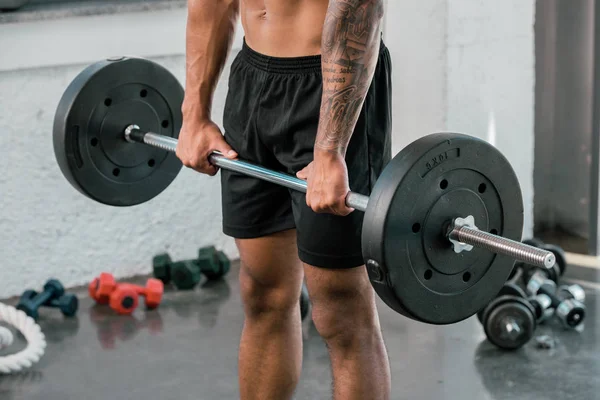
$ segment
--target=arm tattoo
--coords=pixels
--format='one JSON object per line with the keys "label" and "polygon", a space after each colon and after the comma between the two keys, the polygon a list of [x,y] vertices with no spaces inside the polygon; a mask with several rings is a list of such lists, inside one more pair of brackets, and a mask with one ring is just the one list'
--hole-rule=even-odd
{"label": "arm tattoo", "polygon": [[380,21],[383,15],[383,0],[330,0],[323,29],[322,48],[323,95],[321,105],[319,127],[315,147],[324,150],[344,154],[357,121],[376,66],[379,43]]}

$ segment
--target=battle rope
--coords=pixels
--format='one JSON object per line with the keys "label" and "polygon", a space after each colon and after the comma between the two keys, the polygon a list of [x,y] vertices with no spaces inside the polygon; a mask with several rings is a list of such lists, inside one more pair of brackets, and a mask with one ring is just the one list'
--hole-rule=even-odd
{"label": "battle rope", "polygon": [[[0,356],[0,373],[7,374],[20,371],[31,366],[39,361],[45,352],[46,344],[45,337],[39,325],[30,317],[23,312],[11,306],[0,303],[0,322],[4,322],[13,326],[22,333],[27,341],[27,347],[19,352],[6,356]],[[0,348],[6,347],[11,345],[13,341],[13,336],[9,329],[0,326]]]}

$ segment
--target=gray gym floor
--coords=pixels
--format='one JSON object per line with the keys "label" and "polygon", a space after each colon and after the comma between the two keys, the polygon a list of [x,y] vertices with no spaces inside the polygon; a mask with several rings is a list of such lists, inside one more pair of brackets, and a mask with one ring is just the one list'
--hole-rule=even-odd
{"label": "gray gym floor", "polygon": [[[83,290],[78,318],[64,320],[56,310],[44,309],[40,322],[48,340],[47,352],[38,365],[28,372],[10,376],[0,376],[0,400],[76,400],[233,399],[237,398],[237,348],[243,315],[238,291],[237,268],[233,267],[226,280],[188,292],[169,291],[160,309],[148,312],[140,309],[131,317],[117,316],[104,307],[95,306]],[[381,304],[380,313],[393,373],[393,399],[457,399],[590,400],[600,398],[600,329],[597,319],[599,294],[590,285],[587,290],[588,317],[583,332],[564,331],[554,324],[538,328],[537,335],[547,334],[556,339],[556,347],[550,350],[537,348],[534,340],[521,350],[510,353],[499,351],[487,342],[476,317],[452,326],[436,327],[407,320]],[[326,349],[311,324],[306,323],[305,331],[303,372],[296,399],[330,399],[330,372]]]}

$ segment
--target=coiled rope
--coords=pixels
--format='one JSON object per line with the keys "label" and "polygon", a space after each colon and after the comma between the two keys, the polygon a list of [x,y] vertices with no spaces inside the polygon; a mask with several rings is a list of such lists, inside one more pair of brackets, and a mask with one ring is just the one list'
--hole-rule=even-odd
{"label": "coiled rope", "polygon": [[[21,332],[27,341],[27,347],[19,352],[6,356],[0,356],[0,374],[7,374],[17,372],[29,367],[38,362],[45,352],[46,344],[45,337],[39,325],[30,317],[23,312],[11,306],[0,303],[0,320],[14,327]],[[0,349],[11,345],[13,341],[13,336],[10,330],[0,326]]]}

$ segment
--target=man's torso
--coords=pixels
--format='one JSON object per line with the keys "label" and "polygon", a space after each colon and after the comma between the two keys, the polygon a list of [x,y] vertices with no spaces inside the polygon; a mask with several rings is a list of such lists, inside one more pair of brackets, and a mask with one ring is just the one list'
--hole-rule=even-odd
{"label": "man's torso", "polygon": [[276,57],[293,57],[320,54],[321,40],[324,20],[328,5],[328,0],[240,0],[240,13],[246,41],[251,48],[260,53]]}

